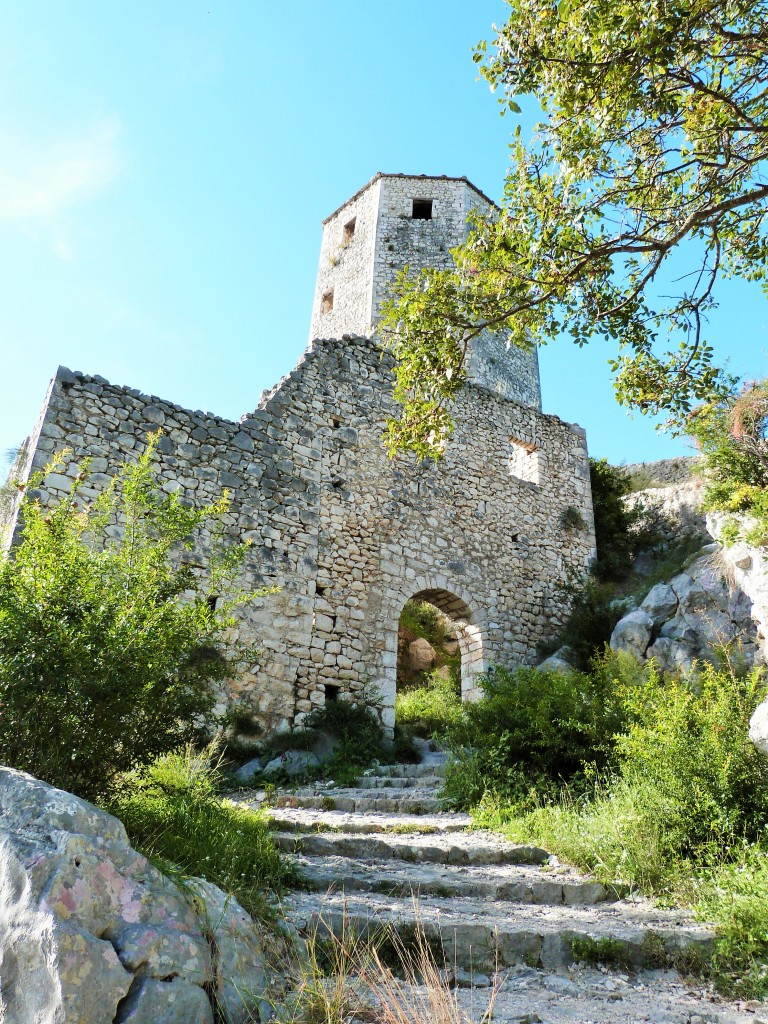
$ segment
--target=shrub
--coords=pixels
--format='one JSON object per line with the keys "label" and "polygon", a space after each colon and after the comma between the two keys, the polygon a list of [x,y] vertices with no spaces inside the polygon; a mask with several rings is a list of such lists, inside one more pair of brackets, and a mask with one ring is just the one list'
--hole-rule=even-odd
{"label": "shrub", "polygon": [[395,713],[397,724],[411,730],[413,734],[424,737],[443,736],[451,726],[457,723],[461,716],[461,699],[453,679],[433,671],[427,678],[426,685],[398,692],[396,696]]}
{"label": "shrub", "polygon": [[[688,431],[695,439],[704,457],[707,483],[703,505],[706,509],[745,514],[757,520],[748,533],[747,542],[762,546],[768,542],[768,380],[745,384],[740,393],[698,408],[689,419]],[[730,542],[737,538],[731,533]]]}
{"label": "shrub", "polygon": [[631,659],[613,656],[598,660],[590,674],[576,671],[561,673],[522,668],[512,672],[497,668],[479,679],[483,694],[481,701],[463,704],[460,719],[449,729],[448,740],[454,758],[448,774],[447,791],[455,806],[472,806],[488,791],[515,801],[527,799],[532,785],[541,791],[562,780],[575,779],[588,764],[603,769],[612,761],[615,734],[625,725],[624,692],[628,685],[634,685],[637,670]]}
{"label": "shrub", "polygon": [[622,499],[632,491],[631,481],[623,469],[609,465],[605,459],[590,459],[589,463],[592,494],[597,555],[592,568],[593,575],[602,582],[622,580],[630,571],[634,555],[650,541],[641,528],[645,510],[640,505],[628,509]]}
{"label": "shrub", "polygon": [[570,588],[570,611],[565,624],[556,641],[549,645],[553,650],[564,645],[569,648],[569,660],[580,670],[587,671],[594,657],[604,650],[618,621],[627,612],[624,604],[617,598],[615,584],[602,582],[590,575],[582,585]]}
{"label": "shrub", "polygon": [[265,912],[265,894],[270,890],[280,891],[293,877],[291,870],[280,856],[260,813],[220,801],[217,795],[219,780],[217,768],[210,763],[210,750],[197,753],[190,748],[166,754],[152,764],[129,774],[112,797],[108,809],[123,821],[132,844],[150,859],[159,862],[161,867],[187,875],[204,877],[235,897],[249,913]]}
{"label": "shrub", "polygon": [[[214,701],[213,684],[232,674],[238,659],[224,638],[237,597],[213,611],[207,595],[221,593],[240,563],[242,548],[224,546],[221,522],[227,507],[226,495],[208,507],[186,508],[177,496],[158,492],[151,465],[157,436],[153,436],[138,462],[125,465],[110,487],[90,506],[81,495],[88,476],[85,462],[70,494],[49,511],[33,497],[45,474],[33,478],[22,505],[23,527],[20,543],[0,565],[0,759],[89,799],[105,793],[119,774],[191,739],[210,718]],[[183,558],[205,527],[209,532],[206,578],[202,578]]]}
{"label": "shrub", "polygon": [[434,647],[438,647],[449,638],[450,632],[444,615],[433,605],[424,601],[409,600],[405,604],[401,613],[399,627],[418,637],[424,638]]}
{"label": "shrub", "polygon": [[623,778],[655,788],[661,803],[675,807],[674,821],[670,821],[667,840],[671,853],[700,860],[720,856],[739,838],[754,840],[763,835],[768,824],[768,761],[748,740],[749,719],[765,694],[765,679],[757,669],[742,679],[704,664],[696,678],[660,677],[650,671],[645,685],[627,696],[632,722],[626,735],[617,740]]}

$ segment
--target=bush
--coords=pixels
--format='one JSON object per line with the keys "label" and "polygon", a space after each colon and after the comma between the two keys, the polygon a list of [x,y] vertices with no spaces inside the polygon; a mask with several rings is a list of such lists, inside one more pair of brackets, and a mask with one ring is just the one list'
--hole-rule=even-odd
{"label": "bush", "polygon": [[[153,436],[138,462],[124,466],[111,487],[90,506],[81,495],[88,475],[85,462],[70,494],[50,511],[33,497],[45,474],[32,478],[22,506],[23,528],[20,543],[0,565],[0,759],[89,799],[105,794],[120,774],[188,741],[210,720],[214,701],[213,684],[233,673],[237,659],[224,639],[237,598],[213,610],[207,595],[221,593],[242,557],[241,547],[225,547],[220,523],[227,507],[226,496],[205,508],[186,508],[176,496],[158,492],[151,465],[157,436]],[[204,527],[210,533],[205,581],[183,560]]]}
{"label": "bush", "polygon": [[593,575],[601,582],[622,580],[630,571],[634,557],[650,540],[642,529],[644,514],[642,506],[628,508],[622,499],[633,490],[630,479],[623,469],[609,465],[605,459],[589,459],[597,555],[592,568]]}
{"label": "bush", "polygon": [[185,750],[164,755],[151,765],[129,774],[112,797],[108,809],[123,821],[132,844],[146,856],[167,870],[205,878],[234,896],[249,913],[265,912],[265,892],[278,891],[293,878],[292,871],[279,855],[261,814],[220,801],[217,795],[219,780],[217,768],[211,765],[208,751],[196,753],[189,747]]}
{"label": "bush", "polygon": [[459,721],[449,729],[448,742],[454,756],[448,772],[447,792],[454,805],[466,807],[478,802],[487,790],[513,802],[528,799],[532,788],[541,791],[583,774],[586,764],[602,770],[612,762],[615,735],[625,726],[624,690],[636,682],[637,668],[630,658],[611,656],[596,661],[593,671],[560,673],[524,667],[513,672],[496,669],[479,679],[484,694],[480,702],[463,704]]}
{"label": "bush", "polygon": [[755,840],[764,835],[768,822],[768,761],[748,740],[749,719],[765,694],[765,679],[757,669],[743,679],[704,664],[696,678],[660,677],[650,670],[645,686],[628,695],[628,707],[633,720],[627,733],[618,740],[622,776],[626,781],[654,787],[661,804],[674,807],[674,814],[668,825],[667,843],[671,854],[701,861],[721,856],[739,839]]}
{"label": "bush", "polygon": [[398,692],[396,696],[395,715],[397,724],[410,730],[412,734],[424,737],[441,737],[460,720],[462,706],[461,699],[453,680],[433,671],[427,678],[426,685]]}
{"label": "bush", "polygon": [[[739,394],[698,408],[689,419],[688,431],[695,439],[704,457],[707,484],[703,504],[703,509],[746,514],[756,521],[745,539],[750,543],[761,545],[768,543],[768,381],[746,383]],[[732,532],[731,542],[737,538]]]}

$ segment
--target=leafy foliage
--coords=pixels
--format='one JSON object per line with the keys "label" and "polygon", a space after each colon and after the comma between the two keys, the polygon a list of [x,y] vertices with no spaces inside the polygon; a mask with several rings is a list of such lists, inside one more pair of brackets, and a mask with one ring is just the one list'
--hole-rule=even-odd
{"label": "leafy foliage", "polygon": [[428,674],[426,685],[401,691],[396,694],[395,709],[396,723],[401,726],[424,738],[444,735],[448,729],[458,721],[461,715],[461,698],[454,681],[436,672]]}
{"label": "leafy foliage", "polygon": [[188,747],[162,756],[151,764],[128,775],[110,800],[109,810],[123,821],[132,844],[149,858],[169,869],[190,876],[204,877],[235,897],[249,913],[265,912],[265,895],[270,890],[280,891],[293,877],[290,867],[281,859],[262,816],[254,811],[222,802],[217,794],[220,781],[217,768],[210,760],[211,751],[196,752]]}
{"label": "leafy foliage", "polygon": [[[720,400],[708,403],[696,410],[689,420],[688,432],[695,438],[704,456],[706,469],[706,488],[703,508],[751,516],[755,520],[747,538],[750,543],[768,544],[768,380],[746,384],[740,391]],[[741,531],[735,524],[729,524],[731,529],[726,530],[726,540],[734,542]]]}
{"label": "leafy foliage", "polygon": [[722,990],[750,998],[768,994],[768,877],[766,843],[768,828],[768,759],[758,753],[747,738],[749,718],[766,692],[766,676],[756,671],[742,678],[704,665],[698,679],[663,678],[647,665],[641,679],[629,680],[621,695],[627,715],[608,770],[599,775],[587,774],[591,786],[564,786],[553,800],[551,787],[538,785],[525,802],[495,790],[490,775],[474,814],[476,825],[498,829],[514,841],[538,843],[607,882],[621,881],[652,893],[697,904],[700,914],[722,926],[711,968]]}
{"label": "leafy foliage", "polygon": [[765,680],[758,670],[742,679],[704,664],[696,678],[661,677],[649,670],[645,686],[627,695],[631,724],[627,733],[617,741],[622,774],[627,781],[654,787],[660,808],[675,808],[667,821],[668,853],[700,859],[722,854],[738,837],[753,840],[762,837],[768,824],[768,761],[748,740],[748,722],[766,692]]}
{"label": "leafy foliage", "polygon": [[455,270],[402,274],[383,321],[398,363],[397,398],[404,404],[400,420],[390,422],[389,445],[416,451],[420,456],[441,454],[451,424],[448,405],[464,382],[467,347],[481,330],[503,331],[521,349],[568,334],[580,346],[599,334],[619,346],[613,365],[618,400],[647,414],[665,410],[678,425],[696,403],[728,390],[731,381],[713,365],[713,352],[702,331],[707,312],[714,306],[718,282],[729,275],[764,283],[768,241],[766,237],[768,125],[768,7],[765,0],[713,0],[707,4],[678,0],[598,0],[592,3],[508,0],[509,16],[491,45],[482,42],[474,55],[483,75],[500,94],[503,112],[520,113],[519,98],[533,95],[545,117],[529,142],[516,129],[500,215],[476,218],[468,241],[454,250]]}
{"label": "leafy foliage", "polygon": [[613,759],[614,737],[626,724],[624,689],[636,683],[636,667],[628,658],[607,657],[597,662],[592,672],[547,672],[526,667],[510,672],[498,668],[481,677],[482,700],[462,705],[461,719],[448,730],[448,742],[453,756],[447,779],[447,793],[456,806],[468,807],[480,801],[486,791],[517,805],[528,799],[532,791],[554,792],[557,784],[583,776],[585,771],[604,770]]}
{"label": "leafy foliage", "polygon": [[[51,509],[45,509],[34,496],[46,473],[32,479],[22,505],[23,531],[20,543],[0,565],[0,755],[3,761],[91,799],[107,792],[118,775],[190,740],[210,719],[215,698],[213,685],[237,669],[237,656],[225,639],[238,597],[213,610],[207,595],[221,593],[231,580],[243,555],[242,547],[226,545],[221,523],[227,508],[227,495],[205,508],[188,508],[176,496],[157,491],[153,470],[154,435],[138,462],[125,465],[110,487],[90,506],[81,494],[87,483],[88,466],[84,463],[70,494]],[[184,557],[205,538],[206,570],[204,579]],[[48,473],[66,456],[66,452],[46,468]]]}
{"label": "leafy foliage", "polygon": [[633,558],[649,539],[642,528],[643,510],[641,506],[628,507],[622,499],[632,491],[631,483],[624,469],[609,465],[607,460],[590,458],[589,462],[595,529],[597,556],[592,568],[593,575],[600,581],[616,581],[624,578],[630,571]]}

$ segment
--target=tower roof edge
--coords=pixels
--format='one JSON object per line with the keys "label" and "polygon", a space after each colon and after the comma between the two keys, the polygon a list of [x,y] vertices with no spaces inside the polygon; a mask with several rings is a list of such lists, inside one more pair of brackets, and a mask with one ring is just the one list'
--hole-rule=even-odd
{"label": "tower roof edge", "polygon": [[425,174],[417,175],[401,173],[395,173],[377,172],[372,178],[353,195],[347,199],[335,210],[320,222],[323,226],[336,217],[341,210],[354,201],[380,179],[384,178],[445,181],[457,181],[464,182],[486,202],[498,210],[498,204],[477,187],[465,176],[437,175],[429,175]]}

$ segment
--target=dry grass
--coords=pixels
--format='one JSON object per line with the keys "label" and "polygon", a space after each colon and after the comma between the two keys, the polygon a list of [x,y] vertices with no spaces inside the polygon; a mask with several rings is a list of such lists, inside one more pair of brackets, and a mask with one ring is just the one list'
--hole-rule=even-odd
{"label": "dry grass", "polygon": [[407,941],[390,928],[382,928],[374,935],[359,936],[345,913],[338,927],[320,917],[307,937],[300,958],[299,979],[289,1000],[278,1010],[277,1019],[285,1024],[345,1024],[361,1021],[378,1024],[487,1024],[491,1021],[499,984],[482,992],[485,1008],[478,1018],[461,1005],[458,989],[451,987],[453,971],[435,955],[435,943],[428,938],[421,921]]}

